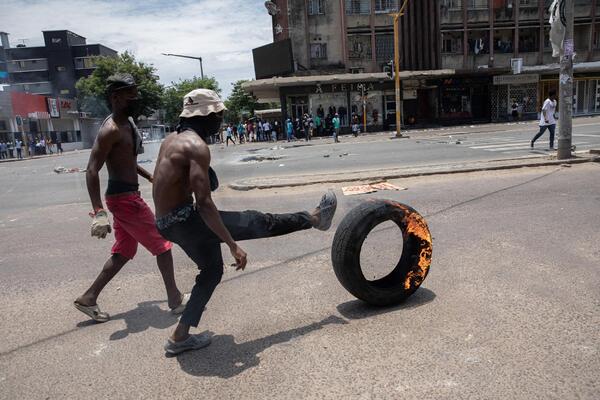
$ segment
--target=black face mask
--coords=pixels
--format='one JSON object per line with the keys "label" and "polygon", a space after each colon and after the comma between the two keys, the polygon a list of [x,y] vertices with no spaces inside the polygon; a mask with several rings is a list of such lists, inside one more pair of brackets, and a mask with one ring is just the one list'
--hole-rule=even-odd
{"label": "black face mask", "polygon": [[131,99],[127,100],[127,104],[125,108],[127,115],[132,117],[135,119],[141,115],[141,103],[139,98],[135,98],[137,99]]}

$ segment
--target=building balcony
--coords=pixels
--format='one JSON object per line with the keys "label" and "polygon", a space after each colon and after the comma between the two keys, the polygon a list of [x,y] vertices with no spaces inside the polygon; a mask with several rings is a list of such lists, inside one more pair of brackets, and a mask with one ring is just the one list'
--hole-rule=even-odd
{"label": "building balcony", "polygon": [[47,59],[31,59],[29,60],[15,60],[7,61],[7,69],[9,73],[31,72],[42,71],[48,71],[48,63]]}
{"label": "building balcony", "polygon": [[9,80],[11,84],[16,83],[43,82],[50,81],[48,70],[45,71],[25,71],[14,73],[9,73]]}
{"label": "building balcony", "polygon": [[51,82],[34,82],[30,83],[25,83],[11,84],[11,91],[16,92],[33,94],[48,95],[52,93],[52,86]]}
{"label": "building balcony", "polygon": [[444,69],[463,69],[463,54],[453,53],[447,53],[441,55],[442,67]]}

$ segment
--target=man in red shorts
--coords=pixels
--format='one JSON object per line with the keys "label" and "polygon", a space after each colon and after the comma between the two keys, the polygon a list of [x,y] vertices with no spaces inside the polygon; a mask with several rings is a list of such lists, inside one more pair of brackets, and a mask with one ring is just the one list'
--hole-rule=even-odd
{"label": "man in red shorts", "polygon": [[96,301],[101,291],[129,260],[134,258],[139,242],[155,256],[166,288],[169,306],[173,313],[178,314],[182,313],[189,297],[178,290],[175,280],[171,250],[172,244],[164,239],[157,230],[153,213],[139,194],[138,175],[152,182],[153,176],[137,164],[137,155],[143,152],[141,137],[131,117],[136,111],[138,99],[137,85],[130,74],[115,74],[108,79],[107,96],[112,112],[102,125],[91,152],[86,175],[87,186],[93,209],[90,215],[93,219],[91,233],[93,237],[105,238],[111,231],[108,215],[103,206],[100,193],[99,172],[106,162],[109,176],[106,198],[106,204],[114,219],[115,242],[112,248],[112,254],[105,264],[103,269],[90,288],[73,302],[76,308],[98,322],[107,322],[110,318],[107,313],[100,311]]}

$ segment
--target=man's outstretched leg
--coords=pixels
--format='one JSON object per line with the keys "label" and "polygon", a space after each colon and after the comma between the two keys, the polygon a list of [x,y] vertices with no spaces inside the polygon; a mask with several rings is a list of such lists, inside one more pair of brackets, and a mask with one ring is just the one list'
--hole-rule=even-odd
{"label": "man's outstretched leg", "polygon": [[100,311],[97,305],[97,299],[100,293],[103,289],[114,277],[129,260],[125,257],[119,254],[113,254],[106,262],[101,272],[88,290],[82,295],[75,300],[74,304],[77,309],[84,313],[97,322],[107,322],[110,318],[109,314]]}

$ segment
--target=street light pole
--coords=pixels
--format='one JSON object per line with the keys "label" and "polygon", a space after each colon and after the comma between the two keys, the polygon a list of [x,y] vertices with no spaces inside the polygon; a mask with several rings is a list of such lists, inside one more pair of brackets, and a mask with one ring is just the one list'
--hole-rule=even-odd
{"label": "street light pole", "polygon": [[400,52],[399,45],[400,47],[399,38],[399,18],[404,15],[408,0],[404,0],[404,3],[397,13],[389,14],[393,17],[394,27],[394,67],[395,81],[396,115],[396,133],[395,137],[399,138],[403,137],[401,130],[401,96],[400,73]]}
{"label": "street light pole", "polygon": [[202,57],[198,57],[192,56],[182,55],[167,53],[161,53],[162,55],[167,56],[177,57],[191,59],[199,60],[200,63],[201,79],[204,79],[203,66],[203,62]]}
{"label": "street light pole", "polygon": [[559,84],[560,91],[559,102],[559,127],[557,153],[557,158],[560,160],[567,159],[572,157],[572,123],[573,101],[573,65],[574,43],[573,35],[574,29],[574,0],[564,0],[565,5],[564,11],[566,22],[564,42],[561,50]]}

